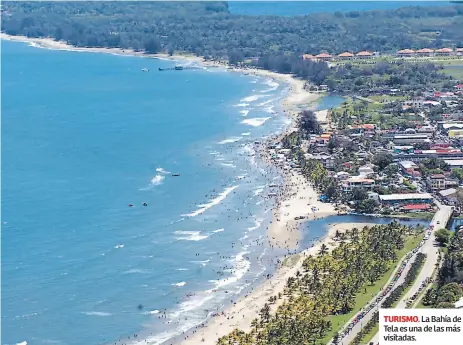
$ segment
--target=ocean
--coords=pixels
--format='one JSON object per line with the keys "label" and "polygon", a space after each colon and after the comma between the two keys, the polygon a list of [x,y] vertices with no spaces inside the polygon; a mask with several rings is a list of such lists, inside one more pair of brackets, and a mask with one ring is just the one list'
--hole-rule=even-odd
{"label": "ocean", "polygon": [[265,243],[265,232],[271,215],[272,199],[268,197],[270,183],[281,183],[279,174],[261,163],[254,155],[254,142],[282,130],[290,121],[282,114],[279,103],[288,87],[270,79],[213,69],[208,70],[158,71],[158,67],[174,67],[173,61],[95,53],[46,50],[16,42],[2,41],[2,145],[2,251],[2,308],[3,344],[108,344],[136,333],[158,344],[192,327],[271,271],[280,252],[270,250]]}

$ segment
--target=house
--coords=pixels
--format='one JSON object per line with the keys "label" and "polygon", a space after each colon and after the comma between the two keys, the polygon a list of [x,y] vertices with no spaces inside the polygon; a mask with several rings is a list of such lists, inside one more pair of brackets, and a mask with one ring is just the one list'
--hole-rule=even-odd
{"label": "house", "polygon": [[431,56],[434,52],[434,50],[427,48],[422,48],[424,49],[417,50],[416,53],[417,56],[424,57]]}
{"label": "house", "polygon": [[400,160],[399,165],[402,171],[403,172],[408,175],[412,175],[414,170],[418,169],[418,166],[412,161],[401,161]]}
{"label": "house", "polygon": [[445,188],[445,176],[442,174],[434,174],[429,177],[428,178],[428,183],[430,186],[432,190],[441,190]]}
{"label": "house", "polygon": [[303,60],[314,60],[316,59],[315,56],[314,56],[310,54],[303,54],[302,57]]}
{"label": "house", "polygon": [[342,182],[342,187],[343,191],[348,192],[353,190],[357,188],[361,188],[371,190],[375,185],[375,180],[371,179],[364,178],[360,176],[355,176],[357,177],[352,177]]}
{"label": "house", "polygon": [[330,155],[315,155],[310,158],[318,160],[323,166],[324,168],[329,169],[333,169],[335,165],[335,159]]}
{"label": "house", "polygon": [[350,176],[350,174],[346,172],[341,171],[341,172],[336,173],[335,176],[338,180],[342,181],[348,179]]}
{"label": "house", "polygon": [[373,54],[370,52],[366,51],[362,51],[358,53],[357,52],[356,57],[359,59],[368,59],[373,57]]}
{"label": "house", "polygon": [[387,205],[398,205],[403,204],[401,205],[412,204],[431,204],[433,200],[432,194],[427,193],[408,193],[404,194],[398,194],[380,195],[379,198],[382,204]]}
{"label": "house", "polygon": [[463,129],[453,129],[448,131],[448,137],[451,138],[459,138],[463,137]]}
{"label": "house", "polygon": [[415,53],[415,51],[410,49],[405,49],[397,51],[396,55],[399,57],[412,57]]}
{"label": "house", "polygon": [[425,134],[397,134],[399,135],[394,135],[393,140],[394,144],[412,144],[421,143],[429,141],[429,136]]}
{"label": "house", "polygon": [[450,189],[446,189],[439,192],[439,194],[442,198],[446,200],[450,203],[454,204],[457,200],[455,196],[457,192],[457,189],[453,188],[448,188]]}
{"label": "house", "polygon": [[331,55],[327,53],[321,53],[317,55],[316,54],[315,58],[320,60],[323,61],[330,61],[332,59],[332,55]]}
{"label": "house", "polygon": [[350,60],[354,58],[354,54],[353,54],[349,52],[345,52],[340,54],[339,53],[338,58],[341,60]]}
{"label": "house", "polygon": [[373,171],[373,166],[369,165],[360,166],[358,170],[359,176],[366,176],[364,177],[375,174],[374,169]]}
{"label": "house", "polygon": [[456,48],[455,53],[456,51],[456,55],[461,56],[459,55],[463,55],[463,48]]}
{"label": "house", "polygon": [[461,159],[454,159],[450,160],[444,160],[445,163],[449,165],[451,170],[455,169],[456,168],[463,168],[463,160]]}
{"label": "house", "polygon": [[453,53],[453,49],[449,48],[443,48],[436,50],[435,53],[436,56],[449,56]]}

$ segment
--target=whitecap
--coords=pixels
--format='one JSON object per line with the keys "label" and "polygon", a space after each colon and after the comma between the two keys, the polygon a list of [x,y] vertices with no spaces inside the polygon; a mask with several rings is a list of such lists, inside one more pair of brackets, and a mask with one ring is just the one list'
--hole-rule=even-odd
{"label": "whitecap", "polygon": [[211,235],[201,235],[201,231],[182,231],[180,230],[173,232],[177,235],[181,235],[174,238],[177,240],[198,241],[200,241],[205,239],[209,237]]}
{"label": "whitecap", "polygon": [[219,228],[219,229],[213,231],[213,233],[217,233],[222,232],[226,229],[222,228]]}
{"label": "whitecap", "polygon": [[208,260],[198,261],[191,261],[191,263],[194,263],[199,264],[204,267],[208,263],[212,260],[209,259]]}
{"label": "whitecap", "polygon": [[222,166],[236,168],[236,165],[235,165],[231,163],[221,163]]}
{"label": "whitecap", "polygon": [[256,219],[255,221],[254,219],[255,226],[247,228],[250,231],[252,231],[259,228],[261,225],[263,221],[263,219]]}
{"label": "whitecap", "polygon": [[245,132],[240,134],[243,136],[248,136],[252,133],[248,132]]}
{"label": "whitecap", "polygon": [[266,97],[269,95],[253,95],[246,97],[240,100],[243,102],[252,102],[264,97]]}
{"label": "whitecap", "polygon": [[243,137],[232,137],[225,139],[217,143],[220,144],[224,144],[233,143],[238,141]]}
{"label": "whitecap", "polygon": [[258,104],[258,106],[264,106],[276,100],[272,99],[269,99],[271,100],[268,100]]}
{"label": "whitecap", "polygon": [[109,316],[113,315],[111,313],[103,312],[93,311],[89,311],[91,312],[85,312],[81,313],[89,316],[98,316],[102,317]]}
{"label": "whitecap", "polygon": [[27,341],[23,341],[23,342],[16,343],[16,345],[27,345],[28,344]]}
{"label": "whitecap", "polygon": [[124,244],[119,244],[114,247],[115,249],[119,249],[124,247]]}
{"label": "whitecap", "polygon": [[243,117],[247,116],[249,112],[249,110],[245,109],[246,110],[241,110],[240,113],[241,113]]}
{"label": "whitecap", "polygon": [[184,268],[180,268],[176,269],[176,271],[187,271],[190,269]]}
{"label": "whitecap", "polygon": [[248,103],[241,103],[234,105],[234,107],[245,107],[251,105]]}
{"label": "whitecap", "polygon": [[150,184],[152,186],[156,186],[161,184],[165,177],[161,175],[157,175],[151,179]]}
{"label": "whitecap", "polygon": [[268,113],[274,114],[277,112],[274,110],[274,106],[271,106],[264,109],[264,111]]}
{"label": "whitecap", "polygon": [[154,310],[146,312],[143,314],[148,315],[155,315],[159,313],[161,311],[157,310]]}
{"label": "whitecap", "polygon": [[124,274],[137,274],[135,273],[141,274],[145,274],[149,273],[149,271],[141,269],[132,269],[125,271]]}
{"label": "whitecap", "polygon": [[183,216],[194,217],[204,212],[208,209],[214,206],[219,204],[221,202],[233,191],[237,188],[238,188],[238,185],[230,187],[227,188],[214,199],[210,200],[210,202],[206,204],[198,205],[199,209],[189,214],[181,215]]}
{"label": "whitecap", "polygon": [[264,188],[256,188],[258,189],[254,190],[254,196],[256,196],[260,194],[264,191]]}
{"label": "whitecap", "polygon": [[228,285],[239,281],[246,273],[249,269],[251,264],[250,261],[245,258],[245,256],[248,252],[243,251],[237,254],[233,260],[234,266],[233,270],[234,274],[230,277],[218,280],[212,281],[216,286],[212,289],[208,290],[209,293],[216,289],[221,288]]}
{"label": "whitecap", "polygon": [[186,282],[182,281],[182,282],[171,284],[173,286],[181,287],[186,285]]}
{"label": "whitecap", "polygon": [[263,125],[270,117],[264,117],[262,118],[256,118],[246,119],[242,121],[241,122],[241,123],[246,124],[251,126],[256,127]]}
{"label": "whitecap", "polygon": [[160,167],[156,168],[156,171],[164,174],[169,174],[172,172],[167,171]]}

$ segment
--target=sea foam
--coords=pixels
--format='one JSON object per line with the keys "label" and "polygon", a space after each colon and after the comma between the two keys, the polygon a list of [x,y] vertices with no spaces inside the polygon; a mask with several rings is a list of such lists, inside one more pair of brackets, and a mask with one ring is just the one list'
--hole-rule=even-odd
{"label": "sea foam", "polygon": [[220,144],[224,144],[233,143],[238,141],[242,138],[240,137],[232,137],[225,139],[217,143]]}
{"label": "sea foam", "polygon": [[97,316],[101,317],[110,316],[113,314],[105,312],[89,311],[91,312],[83,312],[83,314],[90,316]]}
{"label": "sea foam", "polygon": [[252,95],[250,96],[249,96],[240,100],[243,102],[252,102],[264,97],[266,97],[269,95]]}
{"label": "sea foam", "polygon": [[197,215],[201,214],[210,208],[214,206],[219,204],[221,202],[232,192],[237,188],[238,188],[238,185],[230,187],[227,188],[214,199],[210,200],[210,202],[206,204],[198,205],[199,209],[189,214],[182,215],[182,216],[193,217],[197,216]]}
{"label": "sea foam", "polygon": [[263,125],[270,117],[265,117],[263,118],[254,118],[246,119],[242,121],[241,122],[241,123],[246,124],[251,126],[256,127]]}
{"label": "sea foam", "polygon": [[182,281],[182,282],[171,284],[173,286],[181,287],[186,285],[186,282]]}
{"label": "sea foam", "polygon": [[211,235],[201,235],[201,232],[199,231],[183,231],[179,230],[181,231],[176,231],[173,233],[177,235],[176,240],[198,241],[204,240],[205,239],[209,237]]}

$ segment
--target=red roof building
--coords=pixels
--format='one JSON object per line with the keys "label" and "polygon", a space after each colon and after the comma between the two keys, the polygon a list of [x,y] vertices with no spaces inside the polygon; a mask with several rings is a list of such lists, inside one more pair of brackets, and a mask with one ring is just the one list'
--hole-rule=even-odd
{"label": "red roof building", "polygon": [[325,53],[321,53],[317,55],[316,54],[315,58],[325,61],[331,60],[332,56],[332,55]]}
{"label": "red roof building", "polygon": [[370,52],[366,51],[363,51],[356,54],[357,57],[363,59],[370,58],[374,55]]}
{"label": "red roof building", "polygon": [[449,48],[442,48],[435,51],[436,56],[437,55],[443,56],[447,56],[451,54],[452,52],[453,54],[453,49]]}
{"label": "red roof building", "polygon": [[411,56],[415,54],[415,51],[410,49],[404,49],[396,52],[398,56],[407,57]]}
{"label": "red roof building", "polygon": [[426,210],[430,208],[430,205],[426,204],[408,204],[404,206],[403,205],[403,210],[406,211],[419,211]]}

